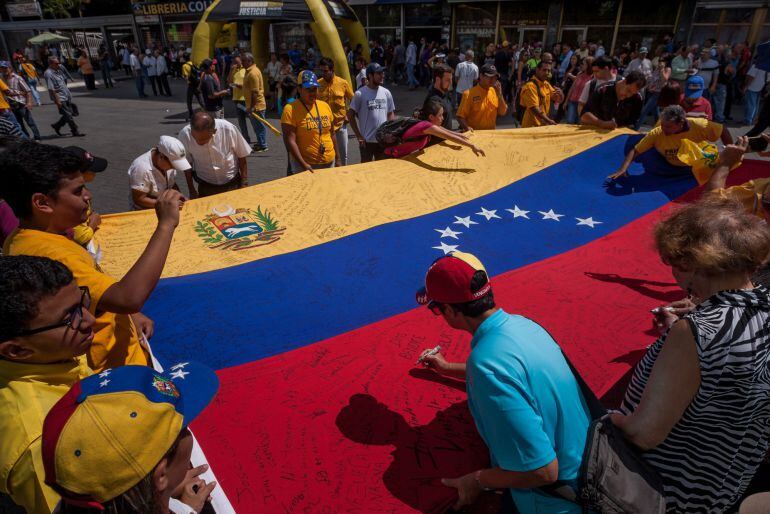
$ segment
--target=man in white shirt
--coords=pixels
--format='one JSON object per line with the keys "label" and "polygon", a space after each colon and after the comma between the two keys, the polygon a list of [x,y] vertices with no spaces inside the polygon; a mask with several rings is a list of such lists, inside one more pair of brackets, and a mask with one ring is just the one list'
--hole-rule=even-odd
{"label": "man in white shirt", "polygon": [[472,88],[479,75],[479,70],[477,65],[473,62],[474,56],[473,50],[469,49],[465,52],[465,60],[457,65],[455,72],[455,76],[457,81],[456,87],[457,97],[461,97],[464,92],[465,91]]}
{"label": "man in white shirt", "polygon": [[162,55],[160,50],[158,49],[154,50],[155,67],[154,69],[156,78],[161,95],[169,97],[171,96],[170,87],[168,79],[168,66],[166,57]]}
{"label": "man in white shirt", "polygon": [[133,50],[130,56],[130,66],[131,72],[134,78],[137,91],[140,98],[146,98],[147,96],[144,91],[145,82],[142,62],[139,59],[139,48]]}
{"label": "man in white shirt", "polygon": [[191,198],[208,196],[248,186],[248,174],[246,157],[253,151],[237,128],[231,123],[223,119],[215,119],[205,112],[198,112],[193,115],[190,124],[183,128],[178,137],[187,151],[187,157],[191,162],[192,168],[184,171]]}
{"label": "man in white shirt", "polygon": [[745,98],[746,102],[744,120],[744,125],[753,125],[757,112],[760,95],[768,81],[768,72],[760,70],[753,64],[747,74],[745,90]]}
{"label": "man in white shirt", "polygon": [[158,86],[156,64],[157,60],[150,49],[146,49],[144,59],[142,63],[144,67],[153,91],[154,96],[158,96],[157,87]]}
{"label": "man in white shirt", "polygon": [[648,50],[646,47],[640,47],[637,57],[631,60],[625,70],[624,77],[633,71],[637,71],[642,73],[648,82],[652,75],[652,62],[647,58]]}
{"label": "man in white shirt", "polygon": [[366,69],[367,85],[357,90],[350,104],[348,112],[348,120],[355,134],[360,146],[361,162],[368,162],[383,158],[382,149],[376,139],[376,132],[379,126],[395,117],[395,107],[393,97],[389,90],[382,86],[385,68],[377,63],[371,63]]}
{"label": "man in white shirt", "polygon": [[706,99],[711,101],[712,96],[716,91],[717,82],[719,74],[719,62],[712,57],[710,48],[704,48],[701,53],[701,56],[697,64],[697,74],[703,78],[705,86],[703,95]]}
{"label": "man in white shirt", "polygon": [[149,151],[139,156],[133,161],[128,170],[129,183],[131,191],[130,205],[132,209],[137,210],[154,208],[158,198],[162,192],[168,189],[178,189],[176,182],[177,171],[186,171],[192,167],[186,157],[186,152],[184,146],[178,139],[168,136],[161,136],[157,145]]}

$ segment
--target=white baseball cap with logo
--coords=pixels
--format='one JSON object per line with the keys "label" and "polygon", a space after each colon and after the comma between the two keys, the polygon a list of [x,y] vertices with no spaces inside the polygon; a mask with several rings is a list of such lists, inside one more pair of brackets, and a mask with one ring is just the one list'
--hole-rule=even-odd
{"label": "white baseball cap with logo", "polygon": [[184,146],[181,141],[173,137],[164,135],[160,137],[157,147],[158,151],[169,160],[173,168],[179,171],[185,171],[191,169],[192,167],[186,157],[186,151]]}

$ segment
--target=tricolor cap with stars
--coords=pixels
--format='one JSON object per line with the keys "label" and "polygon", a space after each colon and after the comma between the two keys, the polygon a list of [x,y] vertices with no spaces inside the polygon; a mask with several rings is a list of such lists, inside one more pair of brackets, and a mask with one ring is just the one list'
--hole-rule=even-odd
{"label": "tricolor cap with stars", "polygon": [[106,370],[75,383],[67,394],[58,401],[49,412],[44,422],[42,437],[42,452],[46,483],[59,493],[65,502],[78,506],[102,510],[102,504],[128,491],[150,473],[172,446],[180,434],[210,402],[218,391],[219,381],[213,370],[194,362],[183,362],[169,367],[166,373],[160,373],[147,366],[129,365]]}
{"label": "tricolor cap with stars", "polygon": [[469,253],[454,251],[434,261],[427,272],[425,280],[425,286],[417,291],[416,298],[418,304],[425,305],[433,301],[446,304],[461,304],[477,300],[483,297],[491,291],[491,284],[487,274],[487,282],[475,291],[470,287],[474,274],[478,271],[483,271],[486,275],[486,270],[478,258]]}

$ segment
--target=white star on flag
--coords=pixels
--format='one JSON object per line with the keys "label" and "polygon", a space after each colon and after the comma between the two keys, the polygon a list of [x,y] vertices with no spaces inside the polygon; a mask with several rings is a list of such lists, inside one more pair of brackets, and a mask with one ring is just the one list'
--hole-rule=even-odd
{"label": "white star on flag", "polygon": [[457,250],[458,246],[459,245],[448,245],[442,241],[439,246],[437,246],[431,247],[435,249],[441,250],[443,251],[445,255],[449,253]]}
{"label": "white star on flag", "polygon": [[488,210],[482,207],[480,212],[475,213],[480,216],[484,216],[488,222],[491,218],[496,218],[501,219],[499,218],[501,217],[496,214],[497,210]]}
{"label": "white star on flag", "polygon": [[106,386],[110,383],[110,380],[108,379],[106,379],[101,382],[100,383],[100,387],[102,387],[102,388]]}
{"label": "white star on flag", "polygon": [[515,204],[514,209],[506,209],[507,211],[512,213],[514,217],[514,218],[521,217],[529,219],[528,214],[530,211],[519,209],[517,205],[516,206]]}
{"label": "white star on flag", "polygon": [[185,379],[185,376],[190,374],[190,372],[186,372],[181,369],[179,369],[170,374],[170,377],[173,378]]}
{"label": "white star on flag", "polygon": [[444,229],[433,229],[436,231],[440,233],[442,238],[444,237],[448,237],[456,239],[458,239],[457,235],[462,234],[461,232],[454,231],[449,227],[448,227]]}
{"label": "white star on flag", "polygon": [[557,221],[561,221],[560,220],[559,218],[565,216],[562,214],[557,214],[552,210],[554,209],[550,209],[550,210],[546,212],[542,211],[538,211],[542,216],[543,214],[543,220],[550,219]]}
{"label": "white star on flag", "polygon": [[111,371],[111,369],[106,369],[98,375],[100,378],[104,378],[110,375]]}
{"label": "white star on flag", "polygon": [[577,226],[584,225],[588,226],[591,228],[595,228],[595,225],[600,224],[604,223],[603,222],[595,220],[594,221],[592,217],[585,218],[581,218],[577,217],[579,218],[574,218],[578,221]]}
{"label": "white star on flag", "polygon": [[470,228],[470,225],[475,224],[477,224],[477,222],[470,220],[470,216],[462,218],[457,216],[455,216],[456,220],[453,224],[459,224],[463,225],[467,228]]}
{"label": "white star on flag", "polygon": [[182,362],[184,363],[179,363],[169,368],[173,371],[176,370],[183,368],[190,363],[188,362]]}

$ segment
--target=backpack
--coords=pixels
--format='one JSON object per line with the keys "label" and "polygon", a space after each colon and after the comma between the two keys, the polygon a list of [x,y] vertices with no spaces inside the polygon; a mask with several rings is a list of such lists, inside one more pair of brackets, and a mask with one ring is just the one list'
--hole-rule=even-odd
{"label": "backpack", "polygon": [[201,72],[199,68],[193,64],[191,64],[189,73],[188,78],[188,84],[194,88],[198,88],[200,85],[200,78]]}
{"label": "backpack", "polygon": [[375,135],[377,142],[384,148],[400,145],[404,142],[404,135],[406,131],[421,121],[420,119],[411,118],[398,118],[387,121],[377,128]]}

